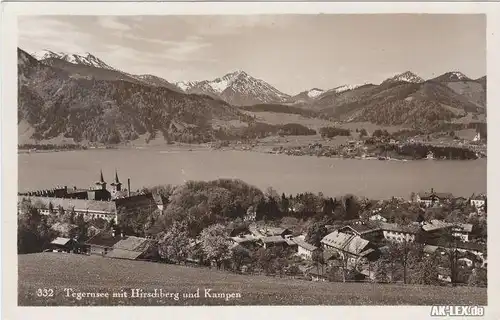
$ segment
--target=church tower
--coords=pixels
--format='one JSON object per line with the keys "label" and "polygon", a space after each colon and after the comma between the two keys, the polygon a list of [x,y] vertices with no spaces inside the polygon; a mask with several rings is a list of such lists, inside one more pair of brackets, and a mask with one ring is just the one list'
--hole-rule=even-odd
{"label": "church tower", "polygon": [[117,194],[117,192],[121,191],[121,187],[122,183],[120,182],[118,177],[117,170],[115,170],[115,179],[113,183],[111,183],[112,189],[111,188],[111,193],[113,197]]}
{"label": "church tower", "polygon": [[100,175],[100,180],[95,183],[97,187],[97,189],[104,190],[106,190],[106,182],[104,180],[102,170],[101,168]]}

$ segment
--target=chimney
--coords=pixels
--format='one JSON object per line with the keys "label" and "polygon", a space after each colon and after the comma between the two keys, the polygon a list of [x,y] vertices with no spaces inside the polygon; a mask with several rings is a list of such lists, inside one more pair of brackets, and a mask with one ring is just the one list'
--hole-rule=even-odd
{"label": "chimney", "polygon": [[123,230],[120,234],[121,238],[125,237],[124,236]]}
{"label": "chimney", "polygon": [[130,185],[130,178],[127,179],[128,189],[127,188],[128,197],[132,196],[131,195],[130,190],[131,190]]}
{"label": "chimney", "polygon": [[67,193],[68,189],[68,187],[66,186],[64,186],[65,193]]}
{"label": "chimney", "polygon": [[435,193],[434,192],[434,189],[432,187],[431,189],[431,194]]}

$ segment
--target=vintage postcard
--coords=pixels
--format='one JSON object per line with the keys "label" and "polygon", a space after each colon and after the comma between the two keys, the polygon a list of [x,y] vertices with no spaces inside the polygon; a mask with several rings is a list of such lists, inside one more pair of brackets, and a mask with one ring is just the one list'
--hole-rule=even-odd
{"label": "vintage postcard", "polygon": [[3,135],[18,150],[12,154],[15,164],[10,185],[3,184],[3,201],[10,201],[9,239],[17,282],[11,295],[16,307],[99,306],[218,306],[221,313],[227,306],[423,306],[423,316],[495,316],[494,309],[488,309],[488,260],[488,196],[492,191],[487,187],[488,131],[491,84],[489,6],[457,5],[448,10],[430,5],[428,15],[415,5],[394,13],[379,4],[359,12],[333,4],[242,4],[138,4],[98,6],[65,3],[51,11],[46,4],[13,12],[9,21],[15,28],[4,58],[15,64],[7,80],[13,88],[10,122],[15,131]]}

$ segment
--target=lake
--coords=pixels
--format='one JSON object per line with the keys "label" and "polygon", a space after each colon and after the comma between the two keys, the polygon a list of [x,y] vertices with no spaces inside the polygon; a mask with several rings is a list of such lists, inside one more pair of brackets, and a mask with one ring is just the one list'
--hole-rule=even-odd
{"label": "lake", "polygon": [[188,180],[211,180],[219,178],[238,178],[263,190],[271,186],[280,193],[321,192],[332,197],[350,193],[361,196],[380,199],[395,196],[408,198],[411,192],[415,192],[433,189],[440,192],[451,192],[455,195],[468,197],[473,193],[486,192],[487,167],[485,159],[465,161],[441,161],[425,160],[408,162],[323,158],[304,156],[299,157],[243,151],[169,151],[157,149],[112,149],[19,154],[19,190],[23,191],[51,188],[56,185],[72,187],[88,187],[97,182],[101,168],[107,182],[111,184],[116,169],[126,189],[127,178],[131,178],[131,189],[136,190],[142,187],[163,184],[180,184]]}

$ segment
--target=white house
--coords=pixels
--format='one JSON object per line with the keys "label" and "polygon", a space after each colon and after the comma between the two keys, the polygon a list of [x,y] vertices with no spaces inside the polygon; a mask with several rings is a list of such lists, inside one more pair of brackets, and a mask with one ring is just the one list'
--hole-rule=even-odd
{"label": "white house", "polygon": [[378,221],[387,222],[387,219],[379,214],[374,214],[376,215],[372,215],[369,219],[369,220],[374,221]]}
{"label": "white house", "polygon": [[297,255],[303,257],[304,259],[311,260],[315,251],[319,249],[315,246],[306,242],[301,238],[303,237],[296,237],[292,239],[297,245]]}
{"label": "white house", "polygon": [[470,200],[470,204],[477,209],[480,210],[484,209],[486,202],[486,196],[484,195],[476,195],[478,196],[473,195]]}
{"label": "white house", "polygon": [[457,224],[453,225],[451,231],[452,231],[452,235],[457,238],[464,242],[468,242],[469,240],[469,236],[472,231],[473,226],[474,225],[470,224],[460,223],[462,224]]}
{"label": "white house", "polygon": [[419,232],[419,228],[416,226],[400,226],[396,224],[388,223],[381,223],[380,228],[382,231],[385,239],[398,242],[415,242],[416,234]]}
{"label": "white house", "polygon": [[436,205],[438,205],[444,202],[449,201],[453,198],[453,195],[449,193],[438,193],[434,192],[434,189],[431,189],[431,192],[425,192],[416,194],[416,199],[415,197],[416,202],[424,204],[426,207],[430,207]]}

